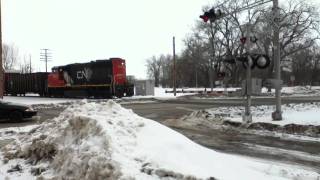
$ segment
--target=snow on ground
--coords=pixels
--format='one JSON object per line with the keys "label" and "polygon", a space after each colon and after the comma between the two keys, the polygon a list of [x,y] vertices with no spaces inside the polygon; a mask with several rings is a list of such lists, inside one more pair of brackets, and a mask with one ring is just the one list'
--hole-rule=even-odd
{"label": "snow on ground", "polygon": [[[283,96],[320,96],[320,86],[296,86],[292,87],[282,87],[281,92]],[[155,97],[174,97],[172,93],[165,93],[166,90],[171,91],[172,91],[172,88],[157,88],[156,86],[155,91]],[[230,93],[237,91],[242,89],[239,87],[234,87],[228,88],[218,87],[213,89],[214,92],[224,92],[226,91]],[[199,91],[210,90],[210,88],[177,88],[177,92],[183,90],[187,92],[190,91]],[[268,95],[274,95],[275,89],[272,89],[270,93],[269,93],[267,88],[263,87],[261,93],[262,96]],[[197,94],[199,93],[177,93],[177,96],[192,95]],[[223,96],[224,98],[227,96]]]}
{"label": "snow on ground", "polygon": [[[155,91],[154,89],[155,94],[154,97],[165,98],[174,98],[174,96],[175,98],[174,93],[166,93],[166,90],[170,90],[170,91],[173,89],[167,88],[155,87]],[[192,95],[196,93],[176,93],[176,98],[177,97],[188,95]]]}
{"label": "snow on ground", "polygon": [[[291,87],[282,87],[281,91],[282,95],[289,96],[319,96],[320,94],[320,86],[295,86]],[[271,93],[266,92],[269,90],[266,88],[262,88],[262,93],[265,94],[269,94]],[[272,94],[274,94],[275,90],[276,89],[272,89],[271,94]]]}
{"label": "snow on ground", "polygon": [[80,99],[62,98],[47,98],[36,96],[4,96],[3,99],[5,101],[19,103],[30,105],[37,104],[52,104],[68,102],[73,102],[78,100]]}
{"label": "snow on ground", "polygon": [[[28,94],[25,96],[4,96],[3,100],[5,101],[24,104],[28,105],[49,104],[54,104],[72,102],[78,101],[81,99],[67,98],[50,98],[40,97],[39,95],[35,94]],[[152,98],[167,99],[175,98],[180,96],[191,95],[196,93],[178,93],[175,97],[173,93],[165,93],[166,89],[164,88],[160,88],[156,87],[155,90],[155,95],[153,96],[142,96],[124,97],[121,99],[114,100],[122,104],[139,103],[152,103],[156,99],[152,99]],[[107,99],[100,99],[98,100],[90,99],[90,101],[107,101]]]}
{"label": "snow on ground", "polygon": [[[173,90],[171,88],[167,88],[155,87],[155,96],[141,96],[125,97],[121,99],[114,100],[122,104],[137,103],[150,103],[157,99],[169,99],[184,96],[198,94],[196,93],[177,93],[175,97],[173,93],[166,93],[166,90],[171,91]],[[34,94],[27,94],[27,96],[4,96],[3,100],[6,101],[25,104],[29,105],[40,104],[55,104],[62,103],[79,101],[79,99],[65,98],[48,98],[40,97]],[[307,87],[301,86],[294,87],[283,87],[282,90],[283,96],[320,96],[320,86]],[[238,90],[241,88],[214,88],[213,91],[220,92],[224,91],[233,92]],[[201,91],[206,88],[183,88],[184,91]],[[262,95],[271,95],[275,93],[273,88],[271,93],[268,93],[266,88],[262,88]],[[204,98],[229,98],[226,96],[210,96],[208,97],[201,97]],[[178,88],[177,90],[182,90],[182,88]],[[228,97],[231,98],[236,98],[234,97]],[[95,101],[94,99],[90,101]],[[96,101],[101,101],[100,99]],[[237,97],[240,98],[242,97]]]}
{"label": "snow on ground", "polygon": [[12,142],[2,148],[0,168],[0,179],[37,179],[31,174],[41,174],[43,178],[72,179],[135,179],[139,180],[150,179],[190,179],[194,178],[205,179],[212,177],[222,180],[244,179],[249,180],[266,180],[299,179],[316,180],[320,178],[320,174],[300,167],[261,160],[225,154],[211,150],[197,144],[180,134],[156,122],[140,117],[129,110],[123,108],[113,101],[98,103],[82,101],[81,103],[75,103],[64,111],[59,117],[38,126],[26,133],[17,131],[8,133],[6,129],[2,129],[0,139],[4,138],[3,134],[11,134]]}
{"label": "snow on ground", "polygon": [[[263,122],[281,125],[281,126],[289,124],[311,125],[320,126],[320,103],[318,102],[316,103],[312,103],[290,104],[282,105],[283,117],[283,121],[272,121],[271,113],[275,111],[275,106],[265,106],[267,105],[259,106],[251,106],[252,118],[253,122]],[[244,106],[239,106],[235,107],[228,107],[212,108],[207,111],[215,116],[223,116],[225,120],[229,120],[233,121],[242,122],[242,115],[244,111]]]}
{"label": "snow on ground", "polygon": [[[199,91],[212,90],[209,88],[178,88],[175,90],[180,92],[178,93],[176,93],[176,97],[178,97],[182,96],[198,94],[199,93],[181,93],[182,90],[186,92],[191,91]],[[155,87],[155,93],[154,97],[174,97],[174,94],[172,93],[166,93],[166,91],[173,91],[173,89],[171,88],[167,88]],[[241,88],[213,88],[213,91],[217,92],[221,92],[225,91],[232,92],[236,91]]]}

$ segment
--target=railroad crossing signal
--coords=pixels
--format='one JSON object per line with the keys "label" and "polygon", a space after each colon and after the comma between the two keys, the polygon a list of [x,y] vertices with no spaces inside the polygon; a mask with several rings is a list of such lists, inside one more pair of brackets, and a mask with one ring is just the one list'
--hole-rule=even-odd
{"label": "railroad crossing signal", "polygon": [[250,56],[253,62],[251,66],[251,69],[255,69],[253,68],[256,67],[260,69],[264,69],[268,67],[269,66],[271,62],[269,56],[268,56],[264,54],[254,54],[252,55],[247,55],[235,58],[237,59],[235,60],[242,62],[244,68],[246,69],[248,66],[248,56]]}
{"label": "railroad crossing signal", "polygon": [[217,75],[218,79],[223,79],[225,77],[226,73],[224,72],[218,72]]}
{"label": "railroad crossing signal", "polygon": [[218,19],[222,18],[224,14],[222,12],[220,9],[214,10],[216,9],[212,8],[208,11],[204,12],[204,14],[199,16],[204,22],[208,22],[206,21],[210,20],[210,22],[213,22]]}
{"label": "railroad crossing signal", "polygon": [[204,22],[207,22],[209,19],[209,14],[210,13],[206,12],[202,15],[200,15],[200,18],[203,19]]}
{"label": "railroad crossing signal", "polygon": [[268,67],[270,64],[270,58],[266,55],[258,55],[255,59],[254,57],[254,62],[255,66],[256,66],[260,69],[264,69]]}
{"label": "railroad crossing signal", "polygon": [[[259,40],[258,39],[256,36],[250,36],[249,38],[250,42],[255,43]],[[247,40],[247,37],[242,37],[241,36],[240,41],[242,44],[246,44]]]}
{"label": "railroad crossing signal", "polygon": [[242,37],[241,39],[240,37],[240,42],[243,44],[247,43],[246,42],[247,37],[246,39],[246,37]]}

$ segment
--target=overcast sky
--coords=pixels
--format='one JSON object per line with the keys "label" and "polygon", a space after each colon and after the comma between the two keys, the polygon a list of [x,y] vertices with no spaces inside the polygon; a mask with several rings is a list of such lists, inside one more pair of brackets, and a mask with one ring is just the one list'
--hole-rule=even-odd
{"label": "overcast sky", "polygon": [[[6,43],[14,43],[20,50],[20,56],[31,54],[32,61],[37,71],[45,71],[45,64],[40,61],[40,49],[45,48],[51,49],[52,55],[52,61],[48,64],[48,70],[53,66],[64,65],[69,63],[84,62],[97,59],[107,59],[111,57],[120,57],[126,59],[127,65],[127,75],[134,75],[138,78],[146,78],[146,59],[154,55],[167,54],[172,53],[172,37],[176,36],[177,53],[179,53],[183,45],[182,40],[191,30],[202,11],[203,6],[214,2],[214,0],[115,0],[8,0],[2,0],[2,23],[3,41]],[[318,3],[320,0],[312,0]]]}
{"label": "overcast sky", "polygon": [[102,0],[2,0],[2,21],[3,41],[6,43],[14,43],[20,50],[20,56],[30,53],[32,56],[32,61],[35,66],[37,71],[45,71],[45,64],[39,60],[40,48],[48,48],[52,50],[52,60],[48,66],[48,70],[53,66],[113,57],[120,57],[126,59],[127,65],[127,75],[134,75],[139,78],[146,78],[146,73],[145,60],[153,55],[172,53],[172,37],[176,35],[177,45],[177,52],[181,51],[181,41],[190,30],[201,13],[202,6],[209,4],[209,0],[118,0],[114,1]]}

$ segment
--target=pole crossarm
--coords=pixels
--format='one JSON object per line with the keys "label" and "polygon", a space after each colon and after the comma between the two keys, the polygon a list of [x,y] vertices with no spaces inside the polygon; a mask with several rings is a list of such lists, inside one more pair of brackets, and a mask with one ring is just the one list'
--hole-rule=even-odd
{"label": "pole crossarm", "polygon": [[242,11],[250,9],[255,7],[260,6],[267,3],[274,1],[272,0],[259,0],[261,1],[257,1],[253,3],[243,7],[239,7],[241,8],[235,10],[235,11],[229,13],[231,14]]}
{"label": "pole crossarm", "polygon": [[[247,5],[236,9],[230,12],[226,13],[222,13],[221,16],[220,16],[216,19],[214,20],[222,19],[220,18],[226,17],[233,14],[246,10],[251,9],[255,7],[260,6],[267,3],[272,2],[274,1],[272,0],[259,0]],[[216,7],[220,7],[223,5],[221,4]],[[225,2],[227,2],[226,0]]]}
{"label": "pole crossarm", "polygon": [[45,63],[46,73],[47,71],[47,64],[49,60],[50,62],[52,57],[51,54],[50,49],[41,49],[40,56],[40,61],[44,61]]}

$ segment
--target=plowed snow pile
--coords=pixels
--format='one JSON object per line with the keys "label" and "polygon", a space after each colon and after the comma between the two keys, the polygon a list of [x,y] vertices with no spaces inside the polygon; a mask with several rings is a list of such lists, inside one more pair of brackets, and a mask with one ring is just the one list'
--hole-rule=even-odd
{"label": "plowed snow pile", "polygon": [[286,179],[316,179],[320,177],[318,173],[292,166],[223,154],[208,149],[194,143],[180,134],[156,122],[141,117],[111,101],[104,103],[89,103],[83,101],[67,108],[60,116],[29,131],[13,131],[1,130],[1,137],[9,137],[13,139],[11,143],[2,148],[0,168],[0,179],[70,179],[74,180],[83,179],[93,180],[112,179],[135,179],[139,180],[148,179],[234,179],[257,180],[271,179],[275,180]]}

